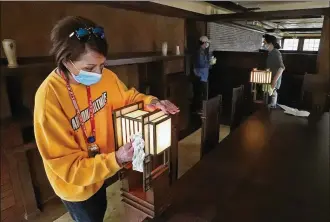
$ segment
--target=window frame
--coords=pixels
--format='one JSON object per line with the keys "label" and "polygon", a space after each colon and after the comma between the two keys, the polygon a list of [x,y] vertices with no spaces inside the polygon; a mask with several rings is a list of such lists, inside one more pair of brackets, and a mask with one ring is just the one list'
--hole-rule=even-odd
{"label": "window frame", "polygon": [[[310,53],[315,54],[313,53],[318,53],[318,51],[304,51],[303,48],[304,40],[307,39],[320,39],[320,45],[321,43],[321,36],[303,36],[305,37],[300,37],[296,38],[299,40],[298,47],[298,49],[296,50],[285,50],[281,47],[280,51],[287,52],[296,53],[294,52],[299,52]],[[292,39],[292,37],[284,37],[280,40],[282,41],[282,46],[284,46],[284,43],[285,39]],[[320,47],[319,48],[320,50]]]}
{"label": "window frame", "polygon": [[[281,49],[285,51],[299,51],[299,43],[300,39],[296,38],[298,39],[288,38],[283,38],[283,41]],[[285,44],[285,40],[297,40],[297,48],[295,49],[284,49]]]}
{"label": "window frame", "polygon": [[[310,38],[306,37],[308,38],[303,38],[302,41],[302,51],[307,52],[318,52],[320,47],[321,39],[322,38]],[[305,40],[319,40],[319,42],[317,50],[304,50],[305,42]],[[314,47],[314,44],[313,45]]]}

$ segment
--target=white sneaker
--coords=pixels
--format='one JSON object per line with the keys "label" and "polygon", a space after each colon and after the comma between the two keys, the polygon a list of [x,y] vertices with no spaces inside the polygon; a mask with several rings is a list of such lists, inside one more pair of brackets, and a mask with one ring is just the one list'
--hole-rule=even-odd
{"label": "white sneaker", "polygon": [[277,105],[269,104],[268,103],[268,108],[272,109],[276,109],[277,107]]}

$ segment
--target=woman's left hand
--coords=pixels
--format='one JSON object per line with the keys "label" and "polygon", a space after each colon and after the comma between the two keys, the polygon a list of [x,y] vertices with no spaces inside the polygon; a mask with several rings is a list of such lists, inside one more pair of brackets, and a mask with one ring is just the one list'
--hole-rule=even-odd
{"label": "woman's left hand", "polygon": [[274,89],[276,85],[276,82],[274,81],[272,81],[271,84],[272,89]]}
{"label": "woman's left hand", "polygon": [[159,109],[163,111],[164,113],[169,114],[175,114],[179,112],[180,112],[179,108],[169,101],[167,100],[155,100],[150,103],[152,104],[147,105],[147,108],[150,109]]}

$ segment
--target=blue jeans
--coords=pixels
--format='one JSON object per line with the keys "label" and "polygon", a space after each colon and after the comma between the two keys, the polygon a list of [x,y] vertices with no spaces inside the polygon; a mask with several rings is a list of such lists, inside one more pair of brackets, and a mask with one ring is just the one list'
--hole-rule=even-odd
{"label": "blue jeans", "polygon": [[193,107],[194,111],[199,111],[203,108],[202,107],[203,100],[207,100],[208,98],[208,83],[206,82],[201,81],[201,78],[197,76],[194,76],[193,87],[194,93],[193,91],[194,96],[193,101]]}
{"label": "blue jeans", "polygon": [[75,222],[103,222],[103,220],[106,210],[107,206],[106,189],[106,185],[103,185],[93,196],[86,200],[85,201],[73,202],[62,200],[62,201],[69,212],[72,218]]}
{"label": "blue jeans", "polygon": [[271,101],[270,104],[272,107],[276,107],[278,98],[278,91],[281,85],[281,80],[282,76],[277,80],[274,91],[271,97]]}
{"label": "blue jeans", "polygon": [[278,93],[277,94],[277,90],[276,87],[271,97],[271,101],[270,105],[273,107],[276,107],[277,103]]}

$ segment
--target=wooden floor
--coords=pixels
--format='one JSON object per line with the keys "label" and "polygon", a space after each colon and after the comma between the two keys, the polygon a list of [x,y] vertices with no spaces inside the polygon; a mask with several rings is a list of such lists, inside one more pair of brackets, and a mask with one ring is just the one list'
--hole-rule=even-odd
{"label": "wooden floor", "polygon": [[288,115],[281,110],[269,110],[265,109],[254,114],[200,161],[173,185],[171,205],[162,215],[151,221],[164,222],[188,222],[192,221],[219,222],[223,221],[270,222],[330,222],[329,185],[329,113],[325,113],[319,118],[305,118]]}
{"label": "wooden floor", "polygon": [[[178,176],[179,178],[191,168],[196,164],[197,164],[200,159],[201,134],[201,128],[200,128],[194,132],[180,141],[179,144],[178,155],[179,159]],[[219,137],[220,141],[219,142],[228,136],[230,132],[230,127],[225,125],[221,125],[220,128],[219,133]]]}
{"label": "wooden floor", "polygon": [[[204,160],[204,163],[195,165],[199,160],[200,130],[191,130],[191,134],[179,142],[179,177],[184,180],[195,175],[191,172],[195,169],[203,175],[191,188],[192,190],[196,186],[207,187],[205,180],[210,181],[215,184],[213,190],[218,189],[226,203],[220,203],[219,208],[215,213],[212,205],[207,209],[207,202],[215,198],[204,195],[205,206],[200,209],[207,215],[215,219],[207,221],[244,221],[242,217],[251,222],[282,222],[286,221],[298,222],[328,222],[326,213],[330,214],[329,209],[324,208],[327,204],[322,194],[327,193],[324,184],[329,184],[329,175],[322,176],[325,170],[329,170],[329,141],[324,141],[329,138],[329,126],[322,127],[310,125],[305,118],[283,116],[283,111],[278,110],[277,114],[264,122],[263,128],[258,129],[255,121],[251,121],[240,130],[236,131],[221,143],[218,150],[212,155]],[[107,189],[108,207],[104,221],[111,222],[122,222],[124,211],[120,202],[119,181]],[[62,204],[58,203],[47,207],[47,211],[38,221],[72,222],[70,216],[66,214]],[[211,164],[213,160],[213,166],[222,166],[221,169],[214,169],[218,179],[212,181],[213,176],[206,177],[207,162]],[[220,139],[226,137],[229,132],[229,127],[223,126],[220,129]],[[242,141],[247,139],[244,135],[248,135],[252,141],[244,141],[255,145],[248,147],[241,147]],[[54,214],[62,211],[64,215],[54,221]],[[193,196],[187,194],[193,207],[198,207],[193,202]],[[298,142],[293,138],[299,138]],[[304,218],[303,214],[309,216]],[[275,117],[280,119],[276,121]],[[191,168],[193,169],[187,172]]]}

